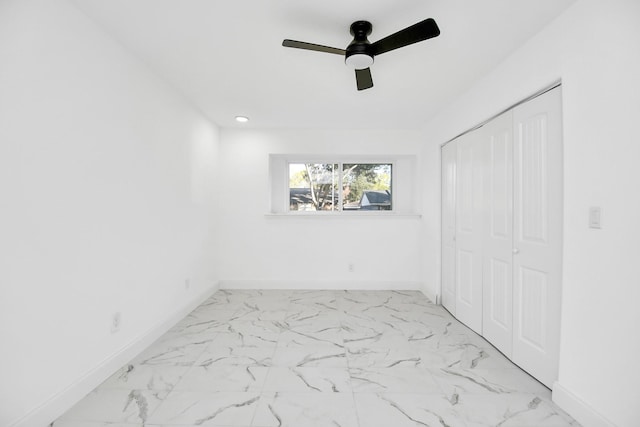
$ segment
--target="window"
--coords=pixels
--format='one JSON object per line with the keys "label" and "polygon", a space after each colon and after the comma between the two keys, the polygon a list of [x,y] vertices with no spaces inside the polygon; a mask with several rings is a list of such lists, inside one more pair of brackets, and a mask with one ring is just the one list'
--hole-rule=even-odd
{"label": "window", "polygon": [[289,180],[289,211],[342,211],[346,212],[380,210],[392,211],[392,163],[307,163],[289,162],[288,166]]}
{"label": "window", "polygon": [[368,154],[286,153],[270,153],[269,160],[267,187],[268,215],[273,216],[320,218],[344,218],[367,217],[371,218],[419,216],[418,210],[422,204],[417,156],[410,154]]}

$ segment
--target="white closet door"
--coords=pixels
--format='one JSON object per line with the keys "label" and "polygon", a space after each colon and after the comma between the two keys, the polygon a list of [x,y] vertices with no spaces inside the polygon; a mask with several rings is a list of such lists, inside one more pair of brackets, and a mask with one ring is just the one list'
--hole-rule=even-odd
{"label": "white closet door", "polygon": [[442,231],[441,240],[441,253],[442,259],[441,263],[442,301],[442,305],[454,315],[456,314],[455,309],[455,270],[455,257],[456,245],[455,238],[456,174],[456,152],[457,142],[453,141],[443,146],[441,150],[441,217],[442,221],[441,226]]}
{"label": "white closet door", "polygon": [[514,335],[512,360],[550,388],[557,377],[559,348],[562,251],[562,147],[561,110],[561,93],[558,88],[514,109],[514,245],[513,249],[514,287]]}
{"label": "white closet door", "polygon": [[456,216],[455,220],[456,238],[456,278],[456,296],[455,313],[457,318],[477,333],[482,334],[482,206],[483,202],[482,189],[483,144],[478,143],[477,133],[472,132],[457,139],[456,172]]}
{"label": "white closet door", "polygon": [[513,305],[512,268],[513,220],[513,112],[509,111],[488,123],[478,131],[482,137],[482,142],[486,147],[485,180],[484,184],[485,212],[483,251],[483,336],[508,357],[512,357],[513,325],[512,321]]}

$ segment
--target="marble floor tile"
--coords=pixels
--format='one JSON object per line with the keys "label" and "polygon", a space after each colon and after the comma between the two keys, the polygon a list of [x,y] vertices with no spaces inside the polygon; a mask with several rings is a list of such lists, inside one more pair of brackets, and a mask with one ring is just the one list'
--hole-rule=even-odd
{"label": "marble floor tile", "polygon": [[216,338],[212,342],[212,347],[241,347],[264,348],[275,348],[278,343],[279,333],[273,334],[264,333],[264,334],[257,333],[253,334],[234,331],[235,332],[223,332],[218,334]]}
{"label": "marble floor tile", "polygon": [[289,298],[281,298],[274,294],[273,296],[269,297],[263,295],[261,296],[256,296],[246,299],[238,311],[260,311],[273,312],[277,311],[280,312],[289,310],[291,303]]}
{"label": "marble floor tile", "polygon": [[175,386],[172,390],[181,391],[197,391],[206,392],[210,391],[221,392],[253,392],[262,390],[266,379],[269,368],[260,366],[217,365],[210,366],[193,366],[182,378]]}
{"label": "marble floor tile", "polygon": [[341,317],[334,312],[326,309],[299,307],[301,308],[295,309],[291,308],[288,310],[283,323],[289,328],[299,330],[304,330],[309,328],[316,329],[331,328],[340,327],[341,323]]}
{"label": "marble floor tile", "polygon": [[333,346],[323,346],[321,347],[278,347],[273,357],[273,366],[284,367],[324,367],[347,368],[347,358],[345,349]]}
{"label": "marble floor tile", "polygon": [[262,427],[359,427],[352,394],[348,393],[294,393],[279,392],[271,394],[266,392],[262,397],[251,426]]}
{"label": "marble floor tile", "polygon": [[520,393],[513,393],[506,396],[502,396],[483,394],[459,394],[454,412],[457,418],[466,422],[466,424],[473,427],[477,426],[496,425],[507,427],[555,427],[578,426],[578,423],[556,407],[550,400],[534,394]]}
{"label": "marble floor tile", "polygon": [[418,347],[418,351],[425,366],[432,368],[445,369],[465,369],[469,370],[480,369],[518,369],[514,364],[492,346],[479,346],[475,344],[467,343],[455,345],[443,345],[436,349],[413,342],[414,345]]}
{"label": "marble floor tile", "polygon": [[440,386],[445,394],[461,393],[462,392],[478,394],[507,394],[519,392],[529,392],[547,396],[551,395],[549,390],[544,386],[526,373],[518,369],[472,369],[468,370],[464,369],[442,368],[431,370],[434,378]]}
{"label": "marble floor tile", "polygon": [[360,306],[362,307],[345,309],[340,311],[342,317],[344,321],[367,322],[372,322],[372,324],[386,324],[400,321],[399,318],[400,313],[396,313],[395,311],[380,307]]}
{"label": "marble floor tile", "polygon": [[177,366],[192,366],[198,359],[211,342],[207,340],[203,342],[188,343],[183,345],[164,342],[157,342],[145,350],[130,363],[134,365],[154,365]]}
{"label": "marble floor tile", "polygon": [[341,349],[345,348],[340,327],[327,328],[321,327],[314,331],[312,328],[300,329],[291,329],[283,331],[278,338],[278,347],[315,347],[319,346],[334,347]]}
{"label": "marble floor tile", "polygon": [[472,395],[458,395],[448,396],[398,393],[400,394],[386,393],[388,394],[359,394],[355,396],[360,423],[369,427],[388,426],[411,427],[420,425],[432,426],[430,425],[457,427],[505,426],[520,427],[564,427],[577,425],[574,421],[556,410],[553,404],[535,395],[518,393],[506,396]]}
{"label": "marble floor tile", "polygon": [[175,391],[170,393],[149,419],[149,424],[188,425],[244,426],[250,425],[257,407],[260,397],[260,393],[242,392],[205,392]]}
{"label": "marble floor tile", "polygon": [[442,390],[429,370],[410,367],[405,367],[399,366],[392,368],[350,368],[349,371],[351,382],[351,386],[354,393],[387,393],[391,392],[404,393],[415,393],[442,394]]}
{"label": "marble floor tile", "polygon": [[58,420],[46,427],[157,427],[149,424],[137,423],[122,423],[100,422],[76,421]]}
{"label": "marble floor tile", "polygon": [[457,322],[449,313],[444,310],[431,310],[418,305],[417,308],[410,307],[404,306],[392,313],[388,321],[396,326],[401,328],[407,334],[418,332],[429,331],[436,333],[444,333],[446,326],[450,326]]}
{"label": "marble floor tile", "polygon": [[389,394],[373,394],[364,393],[355,395],[355,399],[360,425],[370,427],[386,427],[390,426],[399,427],[434,426],[461,427],[468,427],[464,421],[455,417],[450,408],[451,405],[444,396],[437,394],[411,394],[407,393]]}
{"label": "marble floor tile", "polygon": [[276,324],[266,321],[255,321],[251,322],[241,321],[237,321],[229,324],[225,332],[220,332],[212,341],[212,347],[227,347],[231,346],[246,347],[276,347],[281,331]]}
{"label": "marble floor tile", "polygon": [[166,366],[158,365],[130,364],[124,366],[99,386],[100,389],[123,389],[128,390],[135,389],[140,390],[163,391],[169,391],[173,389],[190,368],[186,366]]}
{"label": "marble floor tile", "polygon": [[347,368],[305,367],[271,367],[264,385],[263,390],[267,391],[288,392],[326,392],[330,393],[345,392],[351,392],[351,385],[349,372]]}
{"label": "marble floor tile", "polygon": [[489,426],[512,427],[580,427],[551,401],[551,391],[520,369],[482,338],[416,291],[341,291],[219,290],[139,355],[116,372],[55,422],[51,427],[192,427],[209,425],[223,427],[422,427],[426,426],[471,427]]}
{"label": "marble floor tile", "polygon": [[423,307],[417,306],[413,307],[406,305],[402,307],[395,307],[394,313],[390,313],[390,322],[401,323],[419,322],[428,325],[436,325],[450,321],[451,317],[446,311],[434,310],[427,309]]}
{"label": "marble floor tile", "polygon": [[285,309],[263,309],[256,306],[246,305],[236,311],[230,320],[231,321],[236,321],[238,320],[245,321],[262,320],[283,322],[287,312]]}
{"label": "marble floor tile", "polygon": [[354,348],[348,347],[346,352],[349,368],[371,368],[375,367],[380,368],[407,367],[420,367],[423,365],[419,350],[411,345],[405,344],[404,345],[398,344],[399,345],[388,347],[390,346],[363,346]]}
{"label": "marble floor tile", "polygon": [[220,332],[231,333],[240,333],[245,335],[249,335],[261,338],[266,341],[273,341],[281,332],[287,328],[281,321],[273,320],[243,320],[239,319],[237,320],[229,321],[226,329]]}
{"label": "marble floor tile", "polygon": [[337,312],[339,302],[335,291],[320,291],[314,290],[312,291],[295,291],[291,294],[289,310],[296,311],[301,309],[306,310],[318,310],[330,312]]}
{"label": "marble floor tile", "polygon": [[288,313],[296,313],[314,311],[319,311],[332,316],[339,315],[343,312],[339,308],[336,300],[331,298],[320,298],[317,300],[293,300],[288,309]]}
{"label": "marble floor tile", "polygon": [[366,305],[366,306],[382,304],[389,300],[393,297],[389,291],[373,290],[339,290],[335,294],[341,308],[346,308]]}
{"label": "marble floor tile", "polygon": [[134,424],[139,423],[143,424],[147,422],[151,413],[156,409],[167,395],[164,391],[133,390],[111,389],[103,389],[97,388],[63,415],[60,421],[98,422]]}
{"label": "marble floor tile", "polygon": [[344,339],[348,342],[367,341],[371,343],[379,340],[379,338],[386,334],[405,336],[403,329],[397,327],[394,323],[366,317],[358,316],[357,313],[345,313],[340,323]]}
{"label": "marble floor tile", "polygon": [[237,310],[244,305],[244,303],[247,299],[255,297],[258,294],[254,292],[242,290],[218,290],[218,291],[202,303],[199,307],[204,307],[211,308],[218,307],[224,310]]}
{"label": "marble floor tile", "polygon": [[223,347],[212,344],[202,353],[195,363],[195,366],[209,367],[214,366],[228,365],[251,366],[260,366],[267,367],[272,365],[274,354],[276,347],[252,347],[230,346]]}
{"label": "marble floor tile", "polygon": [[170,330],[153,343],[149,348],[163,346],[167,348],[184,346],[192,344],[208,344],[213,341],[220,331],[226,331],[227,326],[225,323],[225,327],[220,326],[218,330],[210,330],[198,332],[187,332],[177,327],[175,327]]}

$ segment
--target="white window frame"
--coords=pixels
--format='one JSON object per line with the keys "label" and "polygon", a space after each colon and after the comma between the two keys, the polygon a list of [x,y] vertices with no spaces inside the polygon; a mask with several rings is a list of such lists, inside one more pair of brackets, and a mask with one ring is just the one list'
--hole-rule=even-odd
{"label": "white window frame", "polygon": [[[416,208],[421,207],[417,169],[417,157],[413,155],[323,155],[299,154],[277,154],[271,153],[269,157],[268,201],[268,216],[299,217],[337,217],[341,218],[360,217],[404,216],[421,217]],[[342,208],[343,199],[342,192],[338,190],[339,204],[339,209],[330,211],[290,211],[289,164],[305,164],[338,164],[341,172],[344,164],[391,164],[391,188],[392,210],[359,210],[345,212]],[[339,189],[343,181],[340,175]]]}

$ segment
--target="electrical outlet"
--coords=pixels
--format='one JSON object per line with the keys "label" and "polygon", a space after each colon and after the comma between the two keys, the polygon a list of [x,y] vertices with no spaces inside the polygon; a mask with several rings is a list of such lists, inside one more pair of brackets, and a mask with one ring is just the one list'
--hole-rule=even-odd
{"label": "electrical outlet", "polygon": [[111,334],[115,333],[119,331],[121,326],[121,312],[118,311],[113,314],[111,320]]}
{"label": "electrical outlet", "polygon": [[348,266],[348,271],[350,272],[354,272],[355,268],[354,263],[349,263]]}
{"label": "electrical outlet", "polygon": [[186,280],[185,278],[184,284],[185,290],[189,290],[190,288],[190,280],[188,277]]}

